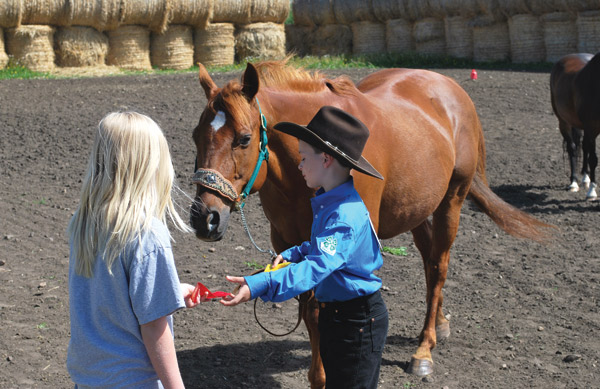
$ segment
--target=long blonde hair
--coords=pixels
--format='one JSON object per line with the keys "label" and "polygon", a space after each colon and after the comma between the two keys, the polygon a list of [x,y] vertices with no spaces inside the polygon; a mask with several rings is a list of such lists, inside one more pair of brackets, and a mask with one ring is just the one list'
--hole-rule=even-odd
{"label": "long blonde hair", "polygon": [[174,172],[167,142],[159,126],[150,117],[134,112],[114,112],[105,116],[99,124],[82,189],[79,207],[72,218],[68,228],[75,260],[77,274],[87,277],[93,276],[94,263],[98,253],[102,256],[110,273],[114,261],[131,242],[141,238],[142,233],[149,230],[153,216],[165,223],[167,213],[178,229],[188,232],[192,230],[182,220],[178,214],[171,199],[171,192],[174,185]]}

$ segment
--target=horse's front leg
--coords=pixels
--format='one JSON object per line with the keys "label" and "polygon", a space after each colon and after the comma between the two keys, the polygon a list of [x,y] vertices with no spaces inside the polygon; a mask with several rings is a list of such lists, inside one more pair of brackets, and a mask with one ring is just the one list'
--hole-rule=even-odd
{"label": "horse's front leg", "polygon": [[[578,192],[580,188],[579,186],[577,174],[577,165],[578,153],[581,137],[581,130],[572,127],[563,120],[559,120],[559,128],[564,141],[565,147],[569,158],[570,170],[570,184],[568,188],[569,192]],[[585,170],[586,160],[584,157],[583,164]]]}
{"label": "horse's front leg", "polygon": [[586,157],[589,168],[590,176],[590,184],[589,189],[586,196],[586,199],[592,201],[596,200],[598,196],[596,190],[597,186],[595,178],[595,170],[597,166],[598,162],[596,151],[596,138],[598,134],[598,131],[591,129],[586,128],[584,132],[583,143],[583,152]]}
{"label": "horse's front leg", "polygon": [[318,303],[314,296],[313,292],[306,292],[301,295],[302,316],[308,331],[310,340],[312,356],[311,361],[311,365],[308,374],[308,378],[312,389],[320,389],[325,388],[326,378],[320,354],[320,334],[318,328],[318,324],[319,308]]}

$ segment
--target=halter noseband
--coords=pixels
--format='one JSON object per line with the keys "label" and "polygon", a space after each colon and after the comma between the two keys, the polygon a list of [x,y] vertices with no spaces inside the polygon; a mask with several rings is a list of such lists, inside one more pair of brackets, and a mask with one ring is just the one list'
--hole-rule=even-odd
{"label": "halter noseband", "polygon": [[232,183],[228,180],[219,172],[213,169],[197,168],[197,160],[194,168],[195,172],[192,178],[192,183],[200,185],[217,192],[235,203],[237,208],[240,209],[244,207],[246,199],[258,175],[263,161],[268,163],[269,153],[267,147],[268,140],[267,135],[267,121],[262,112],[258,99],[256,99],[260,115],[260,134],[259,155],[253,172],[250,179],[240,194],[238,195]]}

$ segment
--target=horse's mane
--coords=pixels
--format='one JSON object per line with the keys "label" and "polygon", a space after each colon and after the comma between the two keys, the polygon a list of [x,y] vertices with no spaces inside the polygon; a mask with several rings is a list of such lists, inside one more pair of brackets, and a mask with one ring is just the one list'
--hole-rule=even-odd
{"label": "horse's mane", "polygon": [[332,80],[325,77],[321,72],[317,71],[310,73],[302,68],[298,68],[287,64],[289,57],[279,61],[265,61],[257,63],[254,65],[258,72],[261,83],[261,86],[270,87],[284,90],[304,92],[316,92],[328,88],[334,93],[340,95],[354,95],[359,93],[354,83],[347,76],[341,76]]}

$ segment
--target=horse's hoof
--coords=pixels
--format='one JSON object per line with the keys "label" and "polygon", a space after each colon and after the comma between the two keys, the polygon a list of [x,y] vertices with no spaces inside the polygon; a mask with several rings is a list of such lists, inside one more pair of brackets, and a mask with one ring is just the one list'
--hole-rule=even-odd
{"label": "horse's hoof", "polygon": [[590,201],[594,201],[598,198],[596,190],[597,186],[596,183],[591,183],[590,186],[589,190],[587,193],[586,200]]}
{"label": "horse's hoof", "polygon": [[590,186],[591,181],[590,177],[586,174],[585,174],[581,182],[585,189],[588,190]]}
{"label": "horse's hoof", "polygon": [[418,376],[424,376],[429,375],[433,373],[433,362],[429,360],[425,359],[417,359],[412,357],[407,369],[407,373]]}
{"label": "horse's hoof", "polygon": [[579,186],[577,182],[575,181],[574,181],[569,185],[568,190],[570,192],[578,192],[579,190]]}
{"label": "horse's hoof", "polygon": [[449,338],[450,334],[450,326],[448,321],[437,326],[436,327],[436,341],[439,342],[442,340]]}

